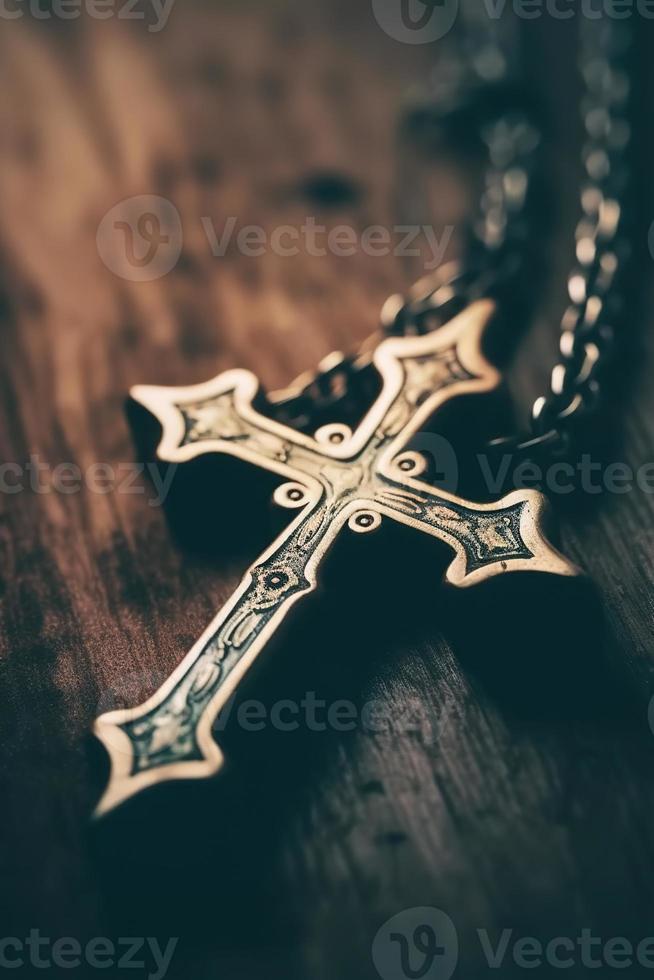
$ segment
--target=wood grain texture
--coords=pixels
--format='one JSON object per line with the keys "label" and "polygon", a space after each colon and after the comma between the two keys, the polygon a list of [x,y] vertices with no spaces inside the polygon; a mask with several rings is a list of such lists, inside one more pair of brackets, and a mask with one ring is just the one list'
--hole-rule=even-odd
{"label": "wood grain texture", "polygon": [[[600,598],[546,581],[455,598],[438,589],[442,557],[391,529],[379,544],[344,543],[326,569],[327,591],[296,620],[246,694],[272,705],[279,698],[384,702],[394,721],[390,732],[244,732],[230,722],[221,740],[231,770],[211,787],[167,788],[98,829],[87,822],[106,773],[87,732],[101,710],[139,702],[161,683],[206,625],[276,527],[267,503],[271,487],[247,471],[216,468],[181,475],[180,508],[189,507],[189,486],[198,481],[208,542],[183,533],[155,506],[145,474],[130,493],[0,493],[0,745],[3,935],[96,936],[182,936],[169,977],[375,978],[370,949],[376,931],[391,914],[425,904],[445,910],[459,930],[461,977],[485,976],[476,929],[576,938],[582,929],[638,940],[653,933],[654,739],[646,720],[654,657],[653,497],[640,490],[561,507],[564,550],[590,574]],[[367,4],[240,1],[179,4],[161,34],[115,21],[59,25],[10,22],[0,38],[0,277],[2,282],[1,459],[21,466],[108,463],[117,470],[139,457],[124,410],[125,393],[136,383],[189,385],[236,365],[254,370],[268,387],[280,387],[334,349],[352,349],[375,330],[382,301],[422,273],[421,258],[338,257],[212,256],[199,219],[237,217],[240,225],[301,225],[309,214],[329,226],[458,221],[466,195],[435,167],[429,196],[418,191],[415,172],[396,152],[396,119],[407,90],[425,75],[431,53],[392,42],[377,28]],[[95,234],[105,212],[136,194],[160,194],[175,203],[184,226],[184,249],[173,273],[150,284],[120,280],[99,259]],[[528,344],[516,388],[532,395],[548,375],[574,217],[575,106],[562,85],[542,85],[556,114],[551,167],[563,201],[553,238],[552,287]],[[651,459],[653,431],[651,288],[637,298],[626,344],[633,369],[612,413],[619,432],[613,456],[637,466]],[[335,173],[348,192],[329,206],[316,190],[316,177]],[[643,283],[652,278],[644,240],[637,250]],[[541,68],[562,37],[551,29],[541,52]]]}

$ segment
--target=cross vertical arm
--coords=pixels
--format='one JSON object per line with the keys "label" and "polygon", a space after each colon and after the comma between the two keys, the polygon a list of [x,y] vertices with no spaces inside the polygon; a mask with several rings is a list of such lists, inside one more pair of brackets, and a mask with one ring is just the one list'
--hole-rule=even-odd
{"label": "cross vertical arm", "polygon": [[208,777],[222,768],[223,756],[211,734],[211,725],[297,600],[316,589],[318,564],[335,536],[352,513],[352,507],[333,512],[333,505],[325,499],[308,506],[249,570],[237,590],[161,689],[140,707],[107,713],[97,718],[94,731],[107,750],[111,761],[111,779],[95,813],[99,817],[146,787],[165,780]]}

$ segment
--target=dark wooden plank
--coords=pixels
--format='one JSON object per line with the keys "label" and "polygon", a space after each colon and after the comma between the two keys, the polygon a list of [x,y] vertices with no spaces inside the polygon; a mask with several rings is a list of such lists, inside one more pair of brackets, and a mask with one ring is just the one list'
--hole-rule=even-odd
{"label": "dark wooden plank", "polygon": [[[585,593],[541,583],[455,599],[438,590],[439,566],[428,549],[414,553],[398,531],[376,545],[341,545],[328,571],[332,588],[298,619],[246,693],[271,705],[280,698],[383,702],[392,720],[391,731],[246,733],[232,720],[223,736],[232,770],[213,786],[163,791],[96,831],[87,822],[104,773],[87,735],[94,716],[114,704],[134,703],[158,686],[206,624],[271,533],[265,495],[241,469],[233,485],[218,487],[227,517],[216,516],[212,553],[177,539],[143,474],[135,483],[144,492],[0,493],[2,870],[8,935],[91,936],[182,936],[170,976],[374,977],[371,941],[386,918],[417,905],[439,906],[460,933],[460,976],[481,975],[478,929],[576,938],[582,929],[639,940],[652,931],[652,737],[646,720],[652,662],[652,496],[639,490],[562,509],[564,547],[588,570],[601,595],[601,610]],[[2,461],[34,465],[109,463],[120,476],[137,455],[122,404],[134,382],[189,384],[236,365],[252,368],[270,387],[284,384],[335,348],[353,348],[375,329],[382,301],[420,274],[420,259],[340,257],[212,256],[199,219],[296,227],[310,215],[332,227],[428,220],[412,163],[398,159],[395,123],[405,92],[427,72],[428,52],[395,44],[378,29],[367,5],[249,2],[184,4],[161,35],[112,21],[55,30],[23,21],[7,24],[0,42],[0,236],[3,290]],[[101,264],[94,237],[107,210],[134,194],[159,194],[172,200],[183,218],[184,248],[174,272],[150,284],[121,280]],[[624,417],[619,453],[635,467],[647,461],[652,440],[651,339],[634,329],[629,344],[643,365],[616,410]],[[529,343],[544,365],[525,362],[518,389],[532,395],[546,376],[561,297],[554,289]],[[556,174],[571,187],[575,178],[574,105],[561,87],[544,86],[559,114]],[[433,179],[438,221],[456,221],[466,201],[442,171]],[[567,190],[552,277],[565,275],[574,196]],[[326,203],[316,176],[337,174],[343,197]],[[252,524],[243,498],[262,515]],[[357,569],[373,569],[365,585]]]}

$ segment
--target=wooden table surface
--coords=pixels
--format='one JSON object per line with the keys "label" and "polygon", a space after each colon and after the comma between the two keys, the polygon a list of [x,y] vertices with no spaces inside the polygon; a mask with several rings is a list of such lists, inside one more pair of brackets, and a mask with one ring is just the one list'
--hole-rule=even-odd
{"label": "wooden table surface", "polygon": [[[191,385],[236,365],[253,369],[268,387],[281,387],[335,349],[353,349],[376,329],[382,302],[419,276],[425,257],[311,256],[212,254],[201,218],[209,216],[219,231],[231,215],[240,225],[299,226],[309,215],[328,227],[460,222],[467,198],[446,168],[430,163],[431,192],[416,189],[425,168],[398,150],[396,119],[409,91],[424,78],[434,52],[394,42],[380,30],[367,3],[254,0],[183,1],[159,34],[139,22],[6,22],[0,40],[1,461],[16,463],[0,492],[0,720],[2,935],[25,937],[31,927],[50,937],[181,936],[169,977],[356,980],[377,976],[370,949],[381,924],[402,910],[431,905],[447,913],[459,935],[461,977],[486,976],[477,930],[535,937],[628,936],[635,942],[654,933],[654,737],[647,722],[654,654],[654,503],[644,490],[559,502],[564,550],[587,571],[598,593],[557,583],[511,582],[492,592],[453,598],[439,590],[440,555],[412,550],[403,531],[389,531],[380,544],[343,543],[327,571],[328,590],[298,616],[246,693],[272,706],[278,698],[385,702],[395,722],[389,732],[244,731],[230,724],[220,737],[229,771],[210,786],[167,787],[94,827],[88,819],[106,776],[106,762],[88,733],[98,712],[139,702],[166,677],[235,586],[245,567],[271,538],[270,482],[246,470],[198,469],[181,478],[189,528],[156,505],[146,472],[126,487],[129,465],[141,460],[123,406],[133,383]],[[575,217],[578,139],[570,27],[533,30],[543,95],[554,109],[549,156],[554,202],[547,277],[516,388],[526,395],[543,386],[553,356]],[[613,457],[636,467],[651,460],[654,418],[651,261],[645,244],[652,196],[639,198],[638,296],[631,296],[625,383],[610,412],[619,435]],[[134,195],[159,195],[174,203],[183,223],[183,249],[172,272],[148,283],[123,278],[101,261],[95,235],[106,212]],[[60,492],[50,485],[54,466],[73,463],[85,477],[81,492]],[[108,494],[89,485],[89,468],[101,461],[122,477]],[[7,491],[21,472],[23,492]]]}

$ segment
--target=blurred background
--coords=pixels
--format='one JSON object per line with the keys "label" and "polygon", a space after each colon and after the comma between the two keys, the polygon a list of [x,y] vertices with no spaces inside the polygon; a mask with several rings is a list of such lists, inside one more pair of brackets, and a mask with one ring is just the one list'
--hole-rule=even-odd
{"label": "blurred background", "polygon": [[[267,680],[269,694],[384,699],[399,713],[416,706],[437,726],[433,739],[422,731],[288,736],[269,732],[265,741],[230,736],[241,776],[213,788],[166,791],[99,831],[88,820],[107,770],[87,733],[101,710],[140,702],[168,676],[269,538],[268,483],[219,477],[220,517],[215,511],[213,473],[194,471],[188,481],[209,506],[210,541],[180,542],[152,488],[123,408],[133,384],[188,385],[238,365],[255,371],[267,388],[281,388],[334,350],[353,351],[376,330],[384,301],[462,250],[468,213],[478,196],[479,160],[406,123],[416,108],[439,99],[442,66],[451,72],[461,25],[445,3],[441,36],[421,44],[398,28],[398,4],[364,0],[8,0],[0,6],[0,195],[1,460],[6,464],[0,501],[0,745],[3,936],[98,937],[181,937],[167,976],[355,980],[395,977],[372,941],[391,916],[425,905],[443,910],[459,932],[459,976],[487,975],[475,930],[576,938],[584,927],[640,941],[652,928],[652,735],[647,721],[654,653],[650,632],[654,597],[651,494],[640,489],[560,509],[565,551],[590,573],[602,608],[584,616],[570,596],[508,596],[475,614],[436,600],[429,556],[407,556],[399,533],[367,558],[381,570],[342,604],[321,607],[320,618],[299,621],[287,644],[296,654]],[[523,285],[533,307],[515,328],[523,342],[509,374],[520,417],[547,382],[555,357],[578,216],[583,134],[577,61],[578,26],[591,8],[568,4],[573,18],[519,16],[508,3],[493,24],[545,119],[542,195],[532,232],[540,262]],[[611,457],[638,467],[651,461],[653,424],[652,359],[651,21],[635,3],[629,15],[638,19],[631,83],[636,94],[632,284],[623,299],[624,341],[606,425],[617,431]],[[464,9],[479,31],[493,3]],[[417,1],[407,9],[417,23],[427,8]],[[502,976],[523,975],[511,960]],[[96,975],[86,963],[71,975]]]}

